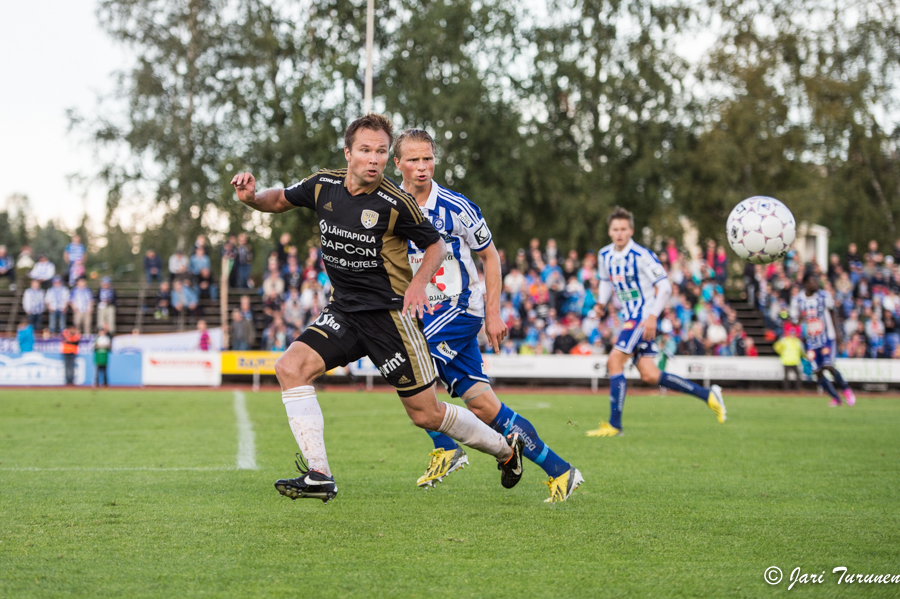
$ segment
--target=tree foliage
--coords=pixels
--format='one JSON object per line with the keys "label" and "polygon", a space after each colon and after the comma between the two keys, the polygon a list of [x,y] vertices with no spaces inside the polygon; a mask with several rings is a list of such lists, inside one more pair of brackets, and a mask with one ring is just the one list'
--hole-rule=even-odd
{"label": "tree foliage", "polygon": [[[680,231],[679,217],[690,217],[704,237],[724,238],[724,221],[733,204],[750,195],[772,195],[789,203],[798,219],[829,225],[835,245],[874,237],[885,243],[900,235],[900,128],[896,122],[900,57],[898,2],[801,0],[541,0],[524,6],[497,0],[393,0],[376,2],[375,102],[402,127],[424,127],[435,135],[439,148],[437,180],[465,193],[483,208],[500,246],[511,250],[533,237],[556,237],[562,246],[593,250],[606,243],[605,216],[616,203],[634,211],[638,227],[650,231],[650,242]],[[165,255],[200,232],[223,234],[267,225],[274,235],[288,229],[301,244],[315,239],[315,215],[301,210],[262,222],[235,200],[229,182],[235,171],[251,169],[265,187],[290,184],[323,167],[343,165],[341,131],[362,111],[364,0],[101,0],[98,13],[104,29],[134,53],[134,65],[118,75],[120,107],[89,118],[73,115],[73,125],[86,132],[101,158],[96,175],[109,187],[109,231],[123,248],[132,233],[115,224],[121,198],[143,194],[162,207],[162,222],[148,229],[143,240]],[[711,40],[698,59],[686,58],[698,39]]]}

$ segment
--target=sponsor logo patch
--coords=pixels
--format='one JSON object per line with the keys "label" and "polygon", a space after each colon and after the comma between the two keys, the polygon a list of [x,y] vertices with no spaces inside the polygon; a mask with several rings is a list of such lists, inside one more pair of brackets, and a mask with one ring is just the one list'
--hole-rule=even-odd
{"label": "sponsor logo patch", "polygon": [[472,227],[473,223],[471,219],[464,213],[460,213],[459,215],[459,219],[461,223],[462,223],[467,227]]}
{"label": "sponsor logo patch", "polygon": [[316,325],[324,327],[328,327],[335,331],[339,331],[341,327],[339,323],[335,321],[332,315],[325,313],[321,313],[314,323]]}
{"label": "sponsor logo patch", "polygon": [[323,208],[328,211],[333,211],[332,205],[330,201],[323,206]]}
{"label": "sponsor logo patch", "polygon": [[485,222],[479,229],[475,231],[474,235],[476,242],[480,245],[484,244],[491,238],[490,233]]}
{"label": "sponsor logo patch", "polygon": [[385,378],[407,360],[405,358],[399,351],[393,357],[389,359],[382,365],[377,368]]}
{"label": "sponsor logo patch", "polygon": [[[393,205],[397,205],[395,200],[386,194],[380,191],[376,191],[376,195],[377,195],[383,199],[384,199]],[[377,221],[377,216],[376,219]]]}
{"label": "sponsor logo patch", "polygon": [[437,347],[438,352],[442,355],[446,357],[450,360],[454,359],[458,353],[450,348],[450,347],[446,341],[442,341]]}

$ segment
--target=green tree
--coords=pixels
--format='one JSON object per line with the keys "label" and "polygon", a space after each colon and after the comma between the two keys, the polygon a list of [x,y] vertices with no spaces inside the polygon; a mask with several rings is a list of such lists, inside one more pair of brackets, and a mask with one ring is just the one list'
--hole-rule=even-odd
{"label": "green tree", "polygon": [[[502,2],[458,2],[426,1],[401,3],[404,18],[391,37],[391,43],[384,51],[388,57],[382,66],[374,92],[384,99],[388,114],[396,115],[398,128],[419,127],[432,132],[438,147],[435,180],[464,194],[480,206],[500,246],[525,241],[520,219],[525,205],[524,182],[527,169],[521,154],[522,136],[519,130],[521,118],[505,95],[501,77],[515,55],[518,15],[512,5]],[[483,60],[489,48],[491,52],[491,62]],[[389,163],[388,173],[400,176]]]}
{"label": "green tree", "polygon": [[96,119],[86,120],[72,112],[70,116],[72,127],[83,129],[96,148],[101,162],[97,176],[108,188],[108,220],[112,217],[122,198],[130,194],[149,193],[156,201],[170,206],[166,226],[182,242],[202,231],[201,216],[218,198],[219,163],[222,151],[219,109],[223,57],[231,48],[223,21],[227,3],[223,0],[101,0],[98,11],[101,25],[112,38],[131,49],[136,57],[132,69],[118,74],[118,88],[108,103],[119,97],[128,101],[123,115],[113,110],[102,111]]}
{"label": "green tree", "polygon": [[678,230],[678,211],[673,194],[672,150],[683,143],[695,110],[683,83],[689,66],[673,51],[673,37],[686,26],[692,12],[680,3],[608,0],[580,0],[572,4],[550,0],[547,5],[548,18],[529,33],[536,52],[533,76],[524,84],[523,93],[537,103],[536,117],[530,120],[532,165],[528,192],[532,199],[531,212],[566,246],[594,249],[607,242],[605,217],[615,203],[634,211],[637,229],[650,225],[658,234]]}

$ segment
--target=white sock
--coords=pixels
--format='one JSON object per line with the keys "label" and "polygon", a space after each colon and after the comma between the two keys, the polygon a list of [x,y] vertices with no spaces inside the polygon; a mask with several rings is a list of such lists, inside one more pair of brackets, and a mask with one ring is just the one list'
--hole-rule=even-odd
{"label": "white sock", "polygon": [[324,418],[316,398],[315,388],[311,385],[295,387],[282,392],[282,396],[292,432],[299,447],[310,468],[324,473],[331,477],[324,441]]}
{"label": "white sock", "polygon": [[489,427],[480,420],[470,411],[452,404],[444,403],[446,410],[443,421],[438,431],[447,435],[460,443],[493,456],[501,460],[507,459],[510,454],[510,448],[503,436]]}

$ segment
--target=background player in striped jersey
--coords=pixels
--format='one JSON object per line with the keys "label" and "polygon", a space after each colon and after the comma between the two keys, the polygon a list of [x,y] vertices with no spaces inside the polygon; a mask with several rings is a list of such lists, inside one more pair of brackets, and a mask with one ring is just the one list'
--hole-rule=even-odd
{"label": "background player in striped jersey", "polygon": [[622,434],[621,420],[626,392],[626,381],[623,370],[627,360],[631,357],[645,383],[654,384],[698,397],[715,412],[720,423],[725,422],[726,412],[720,388],[715,384],[709,390],[686,379],[658,370],[654,358],[660,353],[655,342],[658,318],[664,309],[673,290],[655,253],[633,242],[634,224],[632,213],[617,206],[608,218],[609,234],[613,243],[601,249],[598,258],[600,285],[598,304],[605,309],[613,294],[622,316],[623,326],[613,350],[608,357],[607,367],[610,378],[610,399],[611,413],[609,422],[602,422],[599,428],[588,432],[588,436],[618,436]]}
{"label": "background player in striped jersey", "polygon": [[[424,314],[425,334],[440,377],[453,397],[462,398],[469,409],[480,419],[502,434],[519,433],[525,442],[524,455],[545,470],[549,477],[550,501],[565,501],[583,480],[579,471],[563,460],[542,441],[529,421],[498,400],[486,374],[476,338],[483,324],[492,347],[498,351],[508,329],[500,316],[501,277],[499,256],[492,241],[492,235],[477,206],[465,197],[433,182],[435,163],[435,145],[431,136],[424,130],[409,130],[399,135],[394,145],[394,160],[403,177],[403,189],[414,196],[424,215],[443,237],[448,249],[445,259],[427,288],[434,314]],[[454,440],[442,433],[429,431],[435,446],[427,471],[416,483],[423,487],[432,486],[450,473],[468,463],[467,455]],[[471,255],[474,249],[484,264],[487,298],[482,293],[476,268]],[[410,241],[409,260],[416,271],[424,258],[423,251]]]}
{"label": "background player in striped jersey", "polygon": [[[833,312],[835,308],[833,297],[826,291],[820,289],[819,278],[808,271],[803,278],[804,292],[796,295],[791,302],[791,315],[793,320],[802,324],[803,336],[807,352],[819,385],[832,397],[830,405],[839,407],[842,402],[835,387],[835,383],[840,388],[848,405],[853,406],[857,400],[848,384],[834,365],[834,360],[838,342],[838,330],[834,325]],[[834,385],[824,374],[827,369],[834,379]]]}

